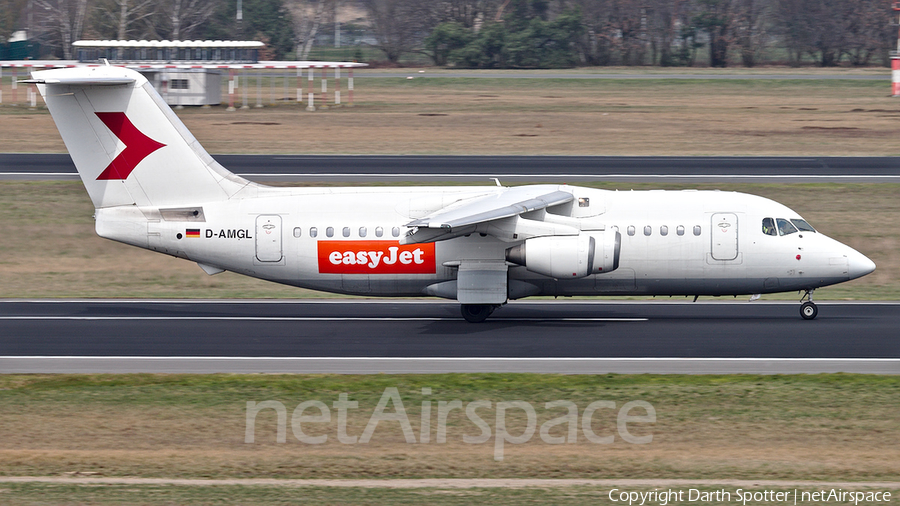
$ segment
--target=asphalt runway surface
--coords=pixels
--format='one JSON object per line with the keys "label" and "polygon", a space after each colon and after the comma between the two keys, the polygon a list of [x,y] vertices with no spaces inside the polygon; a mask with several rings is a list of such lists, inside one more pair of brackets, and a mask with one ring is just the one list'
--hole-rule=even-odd
{"label": "asphalt runway surface", "polygon": [[452,302],[391,300],[365,301],[54,301],[0,301],[0,373],[25,372],[505,372],[601,373],[606,372],[716,373],[861,372],[900,374],[900,337],[897,325],[900,303],[821,303],[817,321],[801,320],[797,303],[765,302],[667,302],[519,301],[498,309],[485,324],[469,324],[460,317],[458,305]]}
{"label": "asphalt runway surface", "polygon": [[516,71],[507,73],[497,72],[473,72],[443,71],[436,72],[412,70],[405,73],[388,73],[365,69],[356,69],[356,76],[363,78],[406,78],[411,76],[417,78],[478,78],[501,79],[590,79],[613,80],[617,79],[634,80],[847,80],[886,81],[892,79],[886,68],[882,73],[867,75],[839,74],[751,74],[681,73],[539,73],[530,73],[526,71]]}
{"label": "asphalt runway surface", "polygon": [[[408,181],[479,181],[492,184],[488,178],[497,177],[505,184],[532,182],[571,183],[589,181],[677,182],[900,182],[900,158],[892,157],[613,157],[591,156],[438,156],[396,155],[215,155],[216,159],[229,170],[252,180],[263,182],[286,181],[327,182]],[[77,180],[77,174],[68,154],[15,154],[0,154],[0,179],[37,180]]]}

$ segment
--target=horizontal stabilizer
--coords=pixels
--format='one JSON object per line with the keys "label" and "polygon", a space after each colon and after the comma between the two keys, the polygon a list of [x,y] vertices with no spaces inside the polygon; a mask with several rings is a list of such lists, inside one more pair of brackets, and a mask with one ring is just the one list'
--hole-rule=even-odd
{"label": "horizontal stabilizer", "polygon": [[20,83],[35,84],[63,85],[78,86],[104,86],[127,85],[135,82],[135,79],[130,77],[115,77],[94,76],[90,77],[67,77],[21,80]]}

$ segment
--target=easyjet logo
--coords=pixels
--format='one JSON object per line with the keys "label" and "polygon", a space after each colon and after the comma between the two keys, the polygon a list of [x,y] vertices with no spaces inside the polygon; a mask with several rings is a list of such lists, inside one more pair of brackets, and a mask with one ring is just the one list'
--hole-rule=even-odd
{"label": "easyjet logo", "polygon": [[320,273],[349,274],[435,274],[436,264],[434,243],[407,245],[400,245],[398,241],[318,241],[318,264]]}
{"label": "easyjet logo", "polygon": [[96,180],[126,180],[130,174],[142,160],[155,151],[165,146],[147,136],[133,125],[124,112],[95,112],[96,115],[107,127],[126,147],[119,154],[103,171]]}

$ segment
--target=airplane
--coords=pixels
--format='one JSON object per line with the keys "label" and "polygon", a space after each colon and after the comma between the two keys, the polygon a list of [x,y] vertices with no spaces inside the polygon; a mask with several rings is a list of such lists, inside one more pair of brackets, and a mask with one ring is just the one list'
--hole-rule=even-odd
{"label": "airplane", "polygon": [[714,191],[617,191],[558,185],[428,187],[272,187],[249,181],[224,169],[203,148],[143,76],[126,68],[102,66],[35,71],[29,81],[41,92],[95,208],[95,233],[105,238],[196,262],[208,275],[229,271],[288,285],[342,294],[400,297],[432,296],[459,301],[464,320],[481,323],[506,302],[531,296],[695,296],[754,295],[791,291],[802,292],[800,314],[809,321],[818,315],[813,290],[865,276],[876,268],[865,255],[817,231],[795,211],[775,201],[749,194]]}

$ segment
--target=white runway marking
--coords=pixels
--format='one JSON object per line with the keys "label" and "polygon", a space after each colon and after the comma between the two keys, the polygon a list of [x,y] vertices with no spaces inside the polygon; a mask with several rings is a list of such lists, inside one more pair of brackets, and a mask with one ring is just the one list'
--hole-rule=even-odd
{"label": "white runway marking", "polygon": [[616,374],[804,374],[843,373],[900,375],[900,359],[750,358],[666,358],[660,357],[620,358],[414,357],[290,357],[92,356],[0,356],[0,374],[23,373],[184,373],[202,374],[223,373],[318,374],[424,374],[463,373]]}
{"label": "white runway marking", "polygon": [[[214,316],[206,317],[134,316],[52,316],[0,316],[0,320],[13,320],[36,321],[48,320],[79,321],[216,321],[332,321],[336,322],[345,321],[383,322],[416,321],[462,321],[463,317],[280,317],[276,316],[268,317],[218,317]],[[507,318],[498,317],[490,321],[513,322],[517,321],[534,322],[546,321],[569,322],[635,322],[648,321],[649,318]]]}
{"label": "white runway marking", "polygon": [[572,180],[577,179],[668,179],[732,179],[736,178],[751,179],[769,179],[782,180],[786,179],[839,180],[883,180],[900,179],[899,175],[820,175],[798,174],[760,175],[728,174],[544,174],[538,173],[534,174],[472,173],[399,173],[389,174],[355,173],[241,173],[240,176],[250,178],[292,177],[297,178],[336,177],[382,178],[389,179],[444,178],[471,178],[488,179],[492,177],[507,178],[547,178]]}
{"label": "white runway marking", "polygon": [[[629,181],[644,180],[665,180],[669,179],[690,180],[700,182],[704,180],[730,180],[734,179],[753,180],[770,180],[783,181],[787,180],[836,181],[869,181],[874,182],[900,180],[900,175],[843,175],[775,174],[750,175],[740,174],[540,174],[510,174],[496,173],[484,174],[474,173],[470,174],[452,173],[397,173],[393,174],[369,173],[239,173],[240,177],[263,179],[289,178],[299,180],[321,178],[351,178],[397,180],[404,179],[409,180],[442,178],[443,179],[487,179],[493,177],[512,179],[563,179],[571,181],[600,180],[625,180]],[[77,179],[79,174],[72,172],[0,172],[0,179],[9,178],[56,178]]]}

